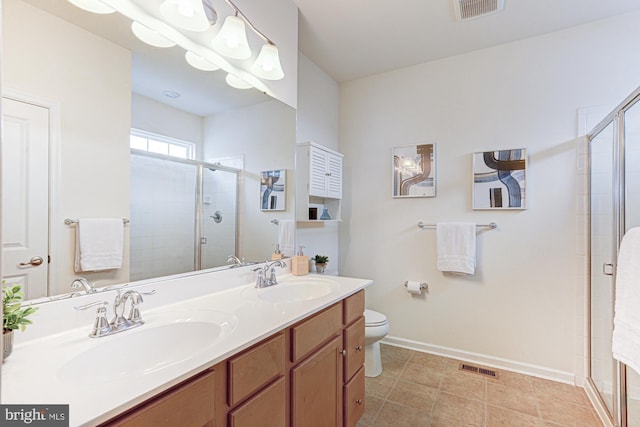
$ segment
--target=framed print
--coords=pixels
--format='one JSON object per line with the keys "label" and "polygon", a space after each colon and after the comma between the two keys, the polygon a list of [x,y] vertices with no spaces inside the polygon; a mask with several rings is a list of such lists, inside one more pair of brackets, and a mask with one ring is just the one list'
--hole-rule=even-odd
{"label": "framed print", "polygon": [[510,149],[493,151],[477,152],[473,154],[473,174],[472,203],[473,209],[526,209],[526,149]]}
{"label": "framed print", "polygon": [[280,170],[264,171],[261,172],[260,187],[260,202],[261,210],[266,211],[280,211],[286,209],[286,172],[285,168]]}
{"label": "framed print", "polygon": [[396,147],[392,150],[393,173],[392,194],[394,198],[429,197],[436,197],[436,144],[422,144],[420,145],[415,145]]}

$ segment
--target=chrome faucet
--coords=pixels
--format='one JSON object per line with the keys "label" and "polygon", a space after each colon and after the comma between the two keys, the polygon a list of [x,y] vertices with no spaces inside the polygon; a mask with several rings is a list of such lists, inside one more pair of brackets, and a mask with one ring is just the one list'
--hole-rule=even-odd
{"label": "chrome faucet", "polygon": [[268,262],[262,267],[258,267],[252,271],[257,271],[256,285],[254,286],[257,288],[262,288],[272,286],[278,284],[275,269],[276,265],[284,269],[286,267],[286,263],[282,260],[276,260],[272,262]]}
{"label": "chrome faucet", "polygon": [[88,294],[96,293],[97,291],[95,288],[94,284],[85,278],[83,277],[79,277],[74,280],[71,284],[72,289],[73,288],[80,288],[80,287],[84,288],[85,293]]}
{"label": "chrome faucet", "polygon": [[[107,301],[99,301],[80,306],[74,307],[78,310],[85,310],[91,307],[98,306],[97,312],[92,331],[89,336],[93,338],[107,336],[119,332],[140,326],[144,324],[138,307],[143,301],[142,295],[153,295],[155,290],[142,294],[133,290],[128,290],[122,294],[118,290],[114,302],[114,316],[111,321],[107,321],[106,312]],[[131,301],[131,306],[127,316],[124,315],[127,301]]]}

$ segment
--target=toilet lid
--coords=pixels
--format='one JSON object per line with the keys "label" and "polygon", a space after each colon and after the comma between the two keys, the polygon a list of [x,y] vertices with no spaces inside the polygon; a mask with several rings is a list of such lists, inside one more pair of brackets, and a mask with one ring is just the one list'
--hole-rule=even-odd
{"label": "toilet lid", "polygon": [[387,317],[383,314],[366,308],[364,313],[365,319],[365,326],[374,326],[381,325],[387,323]]}

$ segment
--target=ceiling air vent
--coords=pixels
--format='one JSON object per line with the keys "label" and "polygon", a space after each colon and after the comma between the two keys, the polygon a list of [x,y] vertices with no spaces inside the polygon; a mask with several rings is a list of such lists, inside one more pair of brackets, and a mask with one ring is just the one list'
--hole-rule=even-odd
{"label": "ceiling air vent", "polygon": [[504,0],[453,0],[456,19],[459,21],[463,21],[479,17],[488,15],[502,11],[504,8]]}

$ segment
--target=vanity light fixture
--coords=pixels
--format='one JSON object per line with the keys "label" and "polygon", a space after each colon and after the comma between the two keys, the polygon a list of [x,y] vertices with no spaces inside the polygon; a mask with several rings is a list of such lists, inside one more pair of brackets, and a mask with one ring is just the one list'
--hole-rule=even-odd
{"label": "vanity light fixture", "polygon": [[278,48],[273,44],[267,41],[267,44],[263,45],[259,54],[251,70],[257,77],[270,80],[280,80],[285,76],[280,62]]}
{"label": "vanity light fixture", "polygon": [[156,47],[165,48],[172,47],[176,45],[176,43],[137,21],[133,21],[131,27],[132,31],[137,38],[143,42],[152,46]]}
{"label": "vanity light fixture", "polygon": [[218,52],[227,57],[234,59],[248,59],[251,55],[251,51],[248,42],[245,27],[245,21],[237,16],[237,11],[235,15],[227,16],[221,29],[213,41],[213,48]]}
{"label": "vanity light fixture", "polygon": [[248,89],[253,87],[252,85],[241,78],[230,73],[226,76],[225,80],[229,86],[233,87],[237,89]]}
{"label": "vanity light fixture", "polygon": [[220,69],[220,67],[199,55],[196,54],[188,50],[185,54],[185,58],[187,63],[193,67],[199,70],[206,71],[215,71]]}
{"label": "vanity light fixture", "polygon": [[[260,37],[265,41],[256,60],[251,68],[251,72],[258,77],[267,80],[280,80],[285,76],[280,62],[278,50],[275,44],[263,33],[256,28],[252,23],[231,0],[224,0],[235,10],[235,16],[230,16],[226,18],[222,28],[214,40],[213,45],[215,50],[229,58],[242,59],[248,58],[251,54],[247,42],[246,45],[247,52],[242,53],[243,57],[233,56],[229,51],[234,49],[229,43],[230,41],[233,46],[238,39],[238,50],[246,41],[245,23]],[[238,21],[243,21],[241,25]]]}
{"label": "vanity light fixture", "polygon": [[105,4],[99,0],[69,0],[69,2],[80,8],[93,13],[100,14],[109,14],[115,12],[116,10]]}
{"label": "vanity light fixture", "polygon": [[185,30],[200,32],[208,30],[211,25],[206,13],[203,0],[164,0],[160,7],[160,11],[162,15],[170,24]]}

